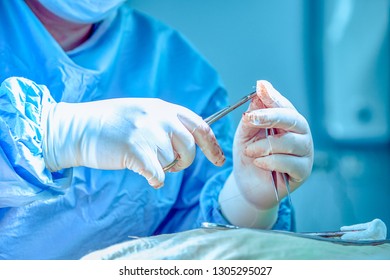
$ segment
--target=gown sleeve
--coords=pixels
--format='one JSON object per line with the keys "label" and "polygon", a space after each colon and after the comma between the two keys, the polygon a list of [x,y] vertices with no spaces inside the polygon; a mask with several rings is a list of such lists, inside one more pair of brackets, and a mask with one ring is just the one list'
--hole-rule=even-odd
{"label": "gown sleeve", "polygon": [[70,178],[69,174],[72,170],[66,170],[56,173],[52,173],[46,168],[42,150],[43,128],[41,120],[47,109],[55,102],[47,88],[43,85],[39,85],[27,79],[18,77],[12,77],[3,81],[0,87],[0,208],[9,207],[15,207],[25,205],[39,199],[47,199],[63,192],[63,189],[70,185]]}

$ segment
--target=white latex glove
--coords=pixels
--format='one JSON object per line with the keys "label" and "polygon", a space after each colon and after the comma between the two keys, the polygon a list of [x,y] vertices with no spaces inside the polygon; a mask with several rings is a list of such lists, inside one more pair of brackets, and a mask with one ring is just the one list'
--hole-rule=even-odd
{"label": "white latex glove", "polygon": [[[266,81],[257,81],[257,96],[252,100],[248,110],[243,116],[236,132],[233,149],[234,163],[233,171],[220,194],[219,201],[222,212],[231,223],[242,226],[252,227],[269,228],[277,218],[278,200],[277,202],[271,171],[277,171],[276,183],[280,200],[286,196],[287,192],[282,173],[287,173],[291,191],[299,187],[311,173],[313,162],[313,142],[309,126],[305,118],[297,112],[293,105]],[[275,135],[266,137],[265,128],[275,128]]]}
{"label": "white latex glove", "polygon": [[382,240],[386,239],[387,231],[386,225],[379,219],[375,219],[370,222],[353,225],[348,226],[344,226],[339,229],[342,231],[350,231],[341,236],[341,239],[346,240]]}
{"label": "white latex glove", "polygon": [[149,98],[121,98],[83,103],[62,103],[54,104],[42,117],[47,118],[46,125],[43,129],[46,133],[43,145],[45,162],[49,170],[56,171],[65,168],[80,166],[106,170],[127,169],[135,171],[146,178],[151,186],[157,188],[162,186],[165,178],[163,168],[178,157],[178,161],[170,171],[172,172],[182,170],[191,164],[195,155],[195,142],[199,146],[207,158],[217,166],[223,165],[225,158],[212,131],[202,118],[186,108],[157,99]]}

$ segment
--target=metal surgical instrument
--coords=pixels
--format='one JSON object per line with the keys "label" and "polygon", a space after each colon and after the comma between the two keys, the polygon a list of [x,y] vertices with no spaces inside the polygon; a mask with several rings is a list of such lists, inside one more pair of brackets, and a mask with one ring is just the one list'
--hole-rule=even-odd
{"label": "metal surgical instrument", "polygon": [[[256,91],[253,92],[247,95],[242,98],[237,102],[232,105],[228,106],[206,118],[206,119],[203,120],[209,125],[210,125],[217,121],[232,111],[244,104],[251,99],[256,96]],[[178,159],[177,158],[174,160],[169,164],[163,168],[164,172],[168,171],[170,169],[177,163]]]}
{"label": "metal surgical instrument", "polygon": [[[334,231],[314,232],[300,232],[296,234],[298,234],[310,236],[315,236],[327,238],[333,238],[340,237],[346,233],[364,231],[362,230],[349,230],[345,231]],[[211,223],[209,222],[204,222],[201,224],[201,228],[210,229],[226,230],[231,229],[244,229],[244,227],[239,227],[234,225],[226,224]],[[263,230],[264,231],[266,232],[271,230]],[[262,229],[254,229],[256,230],[260,230]],[[276,232],[276,230],[272,230],[272,231]]]}
{"label": "metal surgical instrument", "polygon": [[378,245],[386,243],[390,243],[390,240],[386,239],[374,240],[357,240],[341,239],[341,236],[347,233],[361,231],[365,230],[358,230],[336,231],[314,232],[293,232],[281,230],[270,230],[249,228],[234,226],[235,225],[213,223],[209,222],[203,222],[200,227],[204,229],[215,230],[223,230],[242,229],[253,230],[261,232],[268,233],[282,234],[305,238],[336,243],[343,245],[371,246]]}
{"label": "metal surgical instrument", "polygon": [[[289,205],[292,209],[293,207],[291,197],[290,185],[289,184],[288,176],[286,173],[282,173],[282,176],[285,183]],[[279,200],[279,196],[277,187],[277,183],[275,179],[276,177],[276,172],[274,171],[272,171],[272,178],[275,190],[276,198],[278,202]],[[273,128],[269,128],[267,129],[266,130],[266,136],[268,139],[268,136],[276,134]],[[272,145],[271,147],[271,154],[272,152]]]}
{"label": "metal surgical instrument", "polygon": [[205,119],[203,120],[209,125],[210,125],[217,121],[229,113],[247,102],[256,96],[256,91],[253,92],[245,96],[237,102],[236,103],[221,110],[208,117]]}

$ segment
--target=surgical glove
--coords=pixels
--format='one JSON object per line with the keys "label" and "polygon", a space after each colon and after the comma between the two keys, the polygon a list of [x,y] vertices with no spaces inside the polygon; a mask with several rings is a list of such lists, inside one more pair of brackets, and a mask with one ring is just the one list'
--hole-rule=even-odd
{"label": "surgical glove", "polygon": [[151,186],[157,188],[163,185],[165,178],[163,167],[169,164],[176,158],[177,162],[169,171],[179,171],[189,166],[195,157],[195,142],[211,162],[218,166],[223,165],[225,158],[212,131],[202,118],[186,108],[157,99],[137,98],[122,98],[82,103],[54,103],[43,116],[45,136],[43,142],[44,157],[47,168],[53,172],[65,168],[80,166],[107,170],[128,169],[138,173],[146,178]]}
{"label": "surgical glove", "polygon": [[[247,112],[245,112],[236,131],[233,149],[233,171],[221,192],[219,199],[222,212],[231,223],[238,225],[245,220],[241,226],[246,226],[266,228],[272,226],[271,222],[276,220],[278,200],[285,197],[287,193],[283,173],[287,174],[291,191],[295,190],[307,179],[311,172],[313,163],[313,143],[309,125],[303,116],[297,112],[293,105],[266,81],[257,81],[257,96],[253,98]],[[252,217],[245,216],[248,212],[241,211],[232,207],[235,199],[242,209],[252,208]],[[275,135],[266,136],[266,128],[274,128]],[[272,171],[276,171],[276,175],[273,179]],[[274,193],[276,184],[278,196]],[[262,223],[262,219],[269,222]],[[241,217],[236,213],[242,213]]]}
{"label": "surgical glove", "polygon": [[342,231],[349,231],[340,237],[345,240],[382,240],[386,239],[387,231],[386,225],[379,219],[374,219],[373,221],[349,226],[344,226],[339,229]]}

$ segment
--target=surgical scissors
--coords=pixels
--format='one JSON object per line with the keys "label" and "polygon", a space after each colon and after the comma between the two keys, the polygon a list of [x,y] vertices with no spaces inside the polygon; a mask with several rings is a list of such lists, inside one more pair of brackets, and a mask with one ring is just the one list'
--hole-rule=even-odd
{"label": "surgical scissors", "polygon": [[[206,118],[203,120],[209,125],[210,125],[217,121],[229,113],[247,102],[256,96],[256,91],[253,92],[247,95],[242,98],[237,102],[232,105],[226,107]],[[168,171],[170,169],[177,163],[178,159],[179,158],[175,158],[172,162],[163,168],[164,172]]]}
{"label": "surgical scissors", "polygon": [[[288,176],[286,173],[282,173],[282,176],[285,183],[287,194],[289,204],[292,209],[293,207],[291,197],[290,185],[289,184]],[[275,193],[277,201],[279,202],[279,196],[277,187],[277,183],[275,179],[276,177],[276,172],[274,171],[271,172],[272,176],[273,184],[275,189]],[[275,133],[274,129],[273,128],[269,128],[267,129],[266,130],[266,134],[267,140],[270,135],[274,135]],[[271,147],[271,154],[272,152],[272,145]],[[271,146],[270,142],[269,143]]]}

